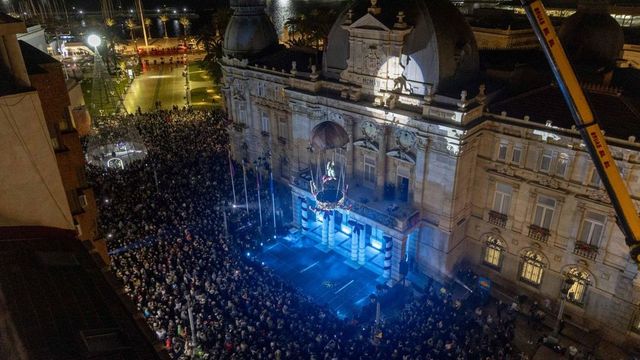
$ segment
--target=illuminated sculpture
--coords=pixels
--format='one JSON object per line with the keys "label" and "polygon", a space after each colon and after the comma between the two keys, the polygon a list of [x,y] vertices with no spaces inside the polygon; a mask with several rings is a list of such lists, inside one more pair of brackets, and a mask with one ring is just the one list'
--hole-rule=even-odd
{"label": "illuminated sculpture", "polygon": [[325,121],[315,126],[312,131],[310,142],[311,148],[316,157],[316,167],[315,174],[312,168],[310,185],[311,191],[316,201],[315,211],[329,211],[339,208],[346,208],[345,202],[347,187],[345,183],[345,163],[344,159],[337,159],[339,153],[349,141],[348,133],[337,123],[330,121]]}

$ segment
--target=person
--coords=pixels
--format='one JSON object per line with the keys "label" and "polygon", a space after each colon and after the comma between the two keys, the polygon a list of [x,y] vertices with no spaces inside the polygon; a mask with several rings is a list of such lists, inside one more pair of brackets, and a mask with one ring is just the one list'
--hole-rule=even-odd
{"label": "person", "polygon": [[[184,107],[143,113],[94,118],[98,132],[137,128],[148,150],[145,158],[133,161],[125,169],[119,170],[88,165],[87,172],[99,201],[101,230],[108,234],[107,245],[112,256],[112,269],[127,294],[174,360],[198,353],[212,359],[373,359],[479,359],[500,360],[513,357],[514,318],[496,319],[486,316],[474,297],[453,301],[451,289],[430,284],[428,290],[420,296],[410,296],[397,316],[385,319],[376,327],[373,319],[358,315],[345,319],[338,318],[326,305],[318,304],[255,259],[260,246],[260,229],[250,220],[256,217],[256,210],[227,212],[229,236],[225,235],[224,217],[218,204],[231,203],[231,186],[228,173],[229,121],[222,111],[202,111]],[[379,288],[380,303],[395,295],[393,291]],[[255,181],[255,172],[247,171],[248,181]],[[249,197],[250,203],[258,200],[254,191]],[[377,345],[371,342],[372,334],[377,334]],[[240,172],[234,181],[243,182]],[[191,318],[196,333],[191,333]]]}

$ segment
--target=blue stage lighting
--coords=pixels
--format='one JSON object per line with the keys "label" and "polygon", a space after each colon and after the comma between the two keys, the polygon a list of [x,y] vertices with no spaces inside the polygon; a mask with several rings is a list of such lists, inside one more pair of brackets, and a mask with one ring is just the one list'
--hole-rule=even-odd
{"label": "blue stage lighting", "polygon": [[250,257],[250,252],[247,252],[246,255],[248,257]]}
{"label": "blue stage lighting", "polygon": [[264,246],[264,243],[262,242],[259,244],[262,246]]}

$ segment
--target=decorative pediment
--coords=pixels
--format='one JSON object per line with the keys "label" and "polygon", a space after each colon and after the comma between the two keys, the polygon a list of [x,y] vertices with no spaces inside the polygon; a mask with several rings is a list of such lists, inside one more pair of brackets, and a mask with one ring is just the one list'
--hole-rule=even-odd
{"label": "decorative pediment", "polygon": [[353,143],[354,146],[357,146],[364,149],[372,151],[377,152],[379,151],[379,147],[378,144],[368,139],[364,138],[358,140]]}
{"label": "decorative pediment", "polygon": [[389,31],[391,30],[372,15],[368,13],[346,28],[354,29],[358,28],[359,29],[364,29],[384,31]]}
{"label": "decorative pediment", "polygon": [[399,148],[390,151],[385,154],[388,156],[404,162],[414,165],[416,164],[416,160],[414,155],[411,154],[406,152]]}

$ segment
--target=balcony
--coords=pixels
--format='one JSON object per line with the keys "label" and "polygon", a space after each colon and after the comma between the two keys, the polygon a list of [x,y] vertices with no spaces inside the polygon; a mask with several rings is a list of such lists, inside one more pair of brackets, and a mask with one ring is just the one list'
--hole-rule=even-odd
{"label": "balcony", "polygon": [[269,137],[270,135],[271,134],[267,131],[263,131],[265,130],[261,131],[261,135],[264,137]]}
{"label": "balcony", "polygon": [[508,219],[508,216],[504,214],[499,213],[495,211],[490,210],[489,213],[489,223],[504,228],[506,228],[506,224]]}
{"label": "balcony", "polygon": [[278,142],[282,145],[286,145],[287,141],[287,139],[283,137],[279,136],[278,138]]}
{"label": "balcony", "polygon": [[573,253],[584,258],[591,260],[595,260],[597,256],[598,252],[598,247],[590,244],[577,241],[574,247]]}
{"label": "balcony", "polygon": [[550,231],[547,229],[531,224],[529,227],[528,237],[540,242],[547,243],[548,239],[550,235]]}

